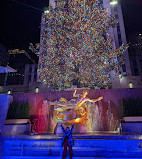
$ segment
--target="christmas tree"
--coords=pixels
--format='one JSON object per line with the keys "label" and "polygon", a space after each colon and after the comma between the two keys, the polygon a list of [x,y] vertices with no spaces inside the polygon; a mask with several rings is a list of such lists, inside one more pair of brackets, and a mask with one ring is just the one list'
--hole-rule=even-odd
{"label": "christmas tree", "polygon": [[39,81],[58,90],[68,88],[77,83],[81,87],[93,87],[95,86],[103,88],[108,88],[110,81],[110,71],[112,70],[119,71],[120,66],[123,62],[123,58],[124,52],[127,47],[122,46],[116,49],[114,47],[112,43],[113,42],[108,32],[110,27],[114,27],[116,23],[113,16],[108,16],[108,14],[101,4],[100,0],[89,1],[79,0],[58,0],[55,8],[50,7],[49,13],[43,16],[45,22],[44,27],[45,28],[42,33],[42,39],[43,43],[42,46],[43,50],[40,54],[40,61],[38,71],[39,77]]}

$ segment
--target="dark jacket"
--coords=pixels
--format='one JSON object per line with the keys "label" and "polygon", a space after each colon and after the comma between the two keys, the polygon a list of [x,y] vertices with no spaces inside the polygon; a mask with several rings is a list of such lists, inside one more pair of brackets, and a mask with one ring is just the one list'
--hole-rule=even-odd
{"label": "dark jacket", "polygon": [[69,145],[72,147],[74,145],[74,141],[72,137],[72,133],[74,125],[74,123],[69,131],[66,131],[62,125],[61,126],[63,132],[62,143],[62,147],[64,144],[65,138],[68,137]]}

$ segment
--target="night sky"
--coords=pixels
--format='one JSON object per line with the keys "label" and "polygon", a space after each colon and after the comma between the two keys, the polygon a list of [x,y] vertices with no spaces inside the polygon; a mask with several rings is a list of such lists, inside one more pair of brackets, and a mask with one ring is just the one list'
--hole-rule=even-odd
{"label": "night sky", "polygon": [[[47,8],[48,6],[48,0],[0,0],[0,43],[2,43],[7,46],[8,49],[16,49],[14,48],[24,49],[28,48],[30,42],[35,43],[39,42],[40,36],[40,26],[42,10],[44,10],[46,6]],[[137,35],[142,32],[142,17],[141,19],[142,13],[142,0],[121,0],[122,7],[124,18],[125,26],[127,37],[128,43],[136,35]],[[25,6],[21,4],[17,3],[17,1],[31,6],[38,9],[34,9],[30,7]]]}
{"label": "night sky", "polygon": [[137,35],[138,37],[139,33],[142,33],[142,0],[121,0],[121,4],[123,13],[125,28],[127,39],[128,42],[130,42],[134,40]]}

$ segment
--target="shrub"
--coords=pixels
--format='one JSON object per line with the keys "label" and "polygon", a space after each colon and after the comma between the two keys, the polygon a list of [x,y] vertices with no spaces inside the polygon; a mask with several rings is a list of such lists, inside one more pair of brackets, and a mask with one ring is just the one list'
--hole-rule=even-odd
{"label": "shrub", "polygon": [[7,119],[28,119],[29,117],[29,103],[27,102],[28,103],[22,102],[23,103],[14,102],[10,104],[7,116]]}
{"label": "shrub", "polygon": [[122,116],[124,117],[129,116],[127,117],[132,116],[142,116],[142,99],[137,99],[129,98],[127,99],[123,99],[122,102]]}

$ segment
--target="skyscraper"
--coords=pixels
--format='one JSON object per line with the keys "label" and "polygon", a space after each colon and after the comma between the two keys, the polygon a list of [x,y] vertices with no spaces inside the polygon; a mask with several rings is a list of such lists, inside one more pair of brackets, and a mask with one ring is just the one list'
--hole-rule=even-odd
{"label": "skyscraper", "polygon": [[27,64],[35,64],[37,63],[37,59],[36,55],[35,55],[24,50],[14,49],[15,50],[11,50],[7,51],[9,52],[10,59],[9,60],[9,65],[16,70],[18,71],[15,73],[9,73],[7,79],[7,85],[22,85],[24,84],[24,80],[25,66]]}
{"label": "skyscraper", "polygon": [[141,76],[142,79],[142,34],[140,33],[137,37],[134,41],[135,42],[132,42],[129,49],[130,59],[132,74],[132,76]]}
{"label": "skyscraper", "polygon": [[[127,44],[126,35],[125,30],[123,16],[121,6],[119,1],[115,0],[103,0],[103,5],[105,9],[108,9],[108,14],[113,14],[115,18],[116,22],[117,20],[118,22],[117,24],[116,27],[110,29],[112,39],[113,39],[115,43],[115,47],[119,47],[120,46],[124,43],[126,46]],[[131,70],[129,56],[128,51],[126,51],[125,54],[125,63],[126,64],[122,65],[121,72],[124,76],[129,75],[127,76],[131,76]]]}

